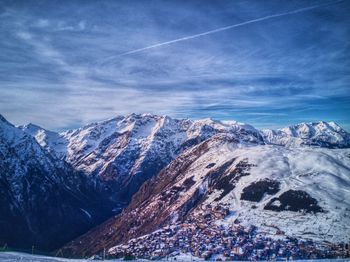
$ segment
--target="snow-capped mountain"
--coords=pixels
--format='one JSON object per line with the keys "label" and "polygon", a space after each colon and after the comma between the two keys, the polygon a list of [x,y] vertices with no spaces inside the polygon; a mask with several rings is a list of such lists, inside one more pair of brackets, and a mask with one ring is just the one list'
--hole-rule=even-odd
{"label": "snow-capped mountain", "polygon": [[157,173],[186,148],[193,146],[218,133],[232,133],[239,134],[238,140],[264,143],[259,131],[251,126],[232,121],[227,123],[208,119],[193,121],[187,119],[179,120],[164,116],[158,116],[147,114],[132,114],[124,117],[120,116],[109,120],[90,124],[75,130],[70,130],[59,134],[31,125],[19,127],[34,137],[44,148],[58,157],[64,159],[76,169],[84,172],[97,183],[99,187],[110,192],[111,196],[117,201],[128,202],[133,194],[138,190],[142,183]]}
{"label": "snow-capped mountain", "polygon": [[257,228],[252,245],[257,241],[271,237],[270,244],[277,238],[286,239],[290,237],[301,239],[308,239],[327,246],[331,243],[349,242],[350,222],[349,198],[350,174],[350,150],[304,147],[284,147],[247,143],[243,146],[233,134],[218,134],[183,152],[156,176],[144,184],[134,196],[130,204],[119,216],[115,217],[64,247],[63,252],[82,255],[96,254],[105,248],[112,255],[132,254],[136,256],[144,254],[155,257],[158,253],[167,256],[173,252],[169,245],[192,253],[197,249],[200,255],[213,250],[223,250],[228,237],[240,241],[235,233],[226,233],[235,227]]}
{"label": "snow-capped mountain", "polygon": [[11,247],[29,248],[33,245],[42,249],[50,249],[58,247],[70,239],[81,234],[94,225],[105,219],[110,207],[105,207],[109,201],[103,201],[104,204],[99,203],[99,195],[90,186],[84,175],[77,172],[64,162],[59,161],[38,144],[34,138],[8,122],[0,115],[0,222],[0,245],[2,246],[6,244]]}
{"label": "snow-capped mountain", "polygon": [[58,159],[63,160],[65,157],[67,153],[67,147],[68,141],[62,136],[58,133],[51,131],[45,129],[41,127],[31,123],[27,125],[19,126],[18,128],[22,130],[26,133],[30,135],[35,138],[36,141],[47,151],[54,157]]}
{"label": "snow-capped mountain", "polygon": [[303,123],[296,125],[276,130],[264,129],[261,132],[263,136],[266,143],[271,144],[289,146],[294,146],[307,145],[324,147],[331,148],[346,148],[350,147],[350,136],[347,132],[334,122],[329,122],[319,121],[321,122],[307,123]]}
{"label": "snow-capped mountain", "polygon": [[186,148],[192,147],[218,133],[236,134],[238,139],[244,142],[262,143],[289,146],[311,145],[325,147],[350,147],[350,135],[333,122],[328,123],[324,122],[297,125],[277,130],[265,130],[259,131],[252,126],[234,121],[218,121],[210,119],[195,120],[181,119],[175,119],[165,116],[159,116],[148,114],[132,114],[127,116],[121,116],[104,121],[90,124],[78,129],[59,133],[51,132],[31,124],[20,128],[35,137],[38,143],[55,156],[66,161],[76,169],[84,172],[93,180],[97,187],[111,195],[116,202],[128,202],[144,181],[155,175]]}
{"label": "snow-capped mountain", "polygon": [[[4,210],[1,217],[3,227],[9,229],[12,223],[18,224],[19,232],[12,237],[4,236],[0,241],[11,246],[22,247],[35,245],[41,248],[53,248],[112,215],[119,212],[130,201],[131,197],[145,181],[156,174],[186,148],[192,147],[217,133],[234,132],[238,134],[237,139],[259,143],[263,143],[259,132],[250,126],[234,122],[224,123],[208,119],[196,121],[172,119],[166,116],[140,115],[133,114],[125,117],[118,117],[104,121],[87,125],[81,128],[60,133],[50,131],[33,124],[15,127],[2,117],[0,146],[3,159],[1,166],[3,183],[1,187],[4,202],[0,205]],[[51,210],[50,215],[54,216],[56,220],[41,215],[39,208]],[[50,237],[58,231],[62,231],[61,238]],[[56,226],[49,230],[44,229],[54,222]],[[65,217],[69,217],[65,223],[60,220]],[[12,206],[18,206],[19,211]]]}
{"label": "snow-capped mountain", "polygon": [[[344,219],[348,219],[348,212],[343,210],[348,196],[344,189],[349,183],[348,149],[329,149],[350,147],[349,134],[334,123],[302,124],[278,130],[258,130],[251,126],[233,121],[174,119],[167,116],[159,116],[148,114],[133,114],[89,124],[80,128],[59,133],[53,132],[32,124],[16,127],[1,117],[0,133],[1,181],[0,190],[1,200],[0,226],[5,230],[0,242],[20,247],[30,246],[34,242],[43,248],[51,249],[120,212],[133,200],[121,215],[108,221],[76,242],[71,243],[66,250],[76,254],[93,254],[101,250],[101,242],[109,248],[141,235],[150,233],[173,221],[180,224],[183,219],[196,216],[196,212],[205,205],[222,207],[232,212],[231,218],[243,226],[255,225],[267,231],[268,226],[263,227],[263,221],[271,221],[286,234],[296,235],[321,240],[319,231],[326,236],[334,231],[334,242],[343,239],[339,228],[345,225]],[[294,229],[286,223],[279,224],[276,218],[281,217],[290,222],[301,211],[300,221],[309,221],[310,232],[307,236],[302,234],[302,226]],[[323,228],[316,232],[317,225],[322,226],[331,214],[340,224],[328,230]],[[305,206],[290,206],[289,199],[305,199]],[[18,232],[11,234],[10,225],[17,225]],[[320,194],[317,190],[330,187],[330,192]],[[331,205],[343,199],[344,204],[336,205],[336,211]],[[319,217],[320,223],[314,222],[313,212]],[[51,238],[58,232],[62,232],[58,238]],[[339,192],[333,192],[339,186]]]}

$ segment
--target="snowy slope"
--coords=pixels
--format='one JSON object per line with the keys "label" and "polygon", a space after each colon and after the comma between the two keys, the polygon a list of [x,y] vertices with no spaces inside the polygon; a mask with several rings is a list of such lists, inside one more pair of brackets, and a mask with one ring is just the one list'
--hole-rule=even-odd
{"label": "snowy slope", "polygon": [[[259,234],[275,237],[282,234],[282,238],[287,236],[308,239],[321,243],[328,241],[332,243],[349,242],[350,224],[349,195],[350,177],[350,150],[307,147],[279,147],[239,141],[237,134],[218,134],[181,154],[156,176],[141,187],[126,210],[119,216],[110,220],[64,247],[65,252],[76,254],[98,253],[103,247],[113,251],[112,247],[132,239],[138,242],[137,237],[149,234],[169,225],[181,224],[186,220],[198,224],[209,212],[214,219],[216,225],[231,228],[238,224],[246,227],[253,225],[257,227]],[[215,208],[226,210],[223,217],[215,217]],[[254,185],[268,180],[267,186]]]}
{"label": "snowy slope", "polygon": [[64,137],[59,134],[55,132],[50,131],[33,124],[30,123],[30,124],[17,127],[22,130],[26,133],[30,135],[35,138],[38,143],[47,151],[55,157],[60,159],[64,159],[67,153],[67,148],[68,142]]}
{"label": "snowy slope", "polygon": [[[235,183],[235,188],[231,189],[222,199],[217,200],[225,190],[215,188],[207,195],[207,199],[201,204],[221,205],[229,209],[236,214],[217,223],[229,224],[238,218],[243,225],[254,225],[264,230],[276,231],[268,225],[273,225],[279,228],[288,235],[314,239],[327,240],[331,242],[349,242],[350,224],[350,195],[349,191],[350,185],[350,150],[341,150],[298,148],[290,149],[281,147],[265,146],[254,146],[238,148],[230,143],[226,143],[217,147],[213,147],[190,165],[186,172],[175,186],[181,186],[185,180],[191,177],[196,183],[180,197],[176,203],[171,205],[171,213],[175,213],[178,208],[192,197],[197,189],[208,191],[206,175],[210,174],[211,168],[207,168],[209,163],[216,163],[213,167],[222,166],[230,160],[235,159],[233,163],[227,167],[225,175],[229,175],[242,160],[251,166],[246,172],[250,174],[243,176]],[[325,212],[315,214],[311,213],[288,211],[278,211],[265,210],[264,207],[274,198],[289,190],[302,190],[317,200],[318,204]],[[267,179],[280,182],[280,188],[278,192],[271,195],[265,194],[260,202],[241,200],[242,190],[254,182]]]}
{"label": "snowy slope", "polygon": [[[349,242],[350,224],[350,191],[350,149],[340,150],[302,148],[292,149],[269,146],[258,146],[232,150],[229,146],[225,155],[229,158],[236,158],[236,163],[240,159],[246,159],[249,164],[253,165],[249,170],[250,175],[242,177],[231,192],[219,201],[213,200],[220,194],[221,190],[215,190],[203,204],[213,203],[222,205],[230,209],[235,215],[217,222],[230,225],[237,218],[243,226],[253,225],[258,226],[260,230],[275,234],[276,227],[285,232],[286,235],[306,239],[334,242]],[[270,201],[290,190],[299,190],[305,192],[315,199],[323,212],[312,213],[305,210],[291,211],[287,209],[280,211],[268,210],[264,209]],[[267,179],[281,184],[278,192],[270,195],[265,193],[260,201],[241,200],[243,190],[253,183]]]}

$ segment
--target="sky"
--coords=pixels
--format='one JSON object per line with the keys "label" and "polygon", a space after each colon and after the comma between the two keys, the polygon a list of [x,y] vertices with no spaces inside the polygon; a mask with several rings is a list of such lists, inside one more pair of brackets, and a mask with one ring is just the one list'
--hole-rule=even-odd
{"label": "sky", "polygon": [[81,126],[87,123],[132,113],[150,113],[178,118],[212,118],[222,120],[235,120],[251,124],[258,128],[277,128],[301,122],[323,121],[335,121],[350,132],[350,1],[274,0],[207,0],[147,0],[141,1],[123,0],[72,0],[20,1],[0,0],[0,112],[13,124],[35,123],[48,129],[60,131]]}

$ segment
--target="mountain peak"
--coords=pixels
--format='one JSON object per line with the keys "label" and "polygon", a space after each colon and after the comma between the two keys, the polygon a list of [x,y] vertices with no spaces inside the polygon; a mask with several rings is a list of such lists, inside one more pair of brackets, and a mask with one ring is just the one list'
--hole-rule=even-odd
{"label": "mountain peak", "polygon": [[266,143],[281,145],[295,146],[306,145],[334,148],[345,148],[350,147],[350,134],[347,132],[334,122],[318,121],[317,122],[301,123],[287,127],[275,130],[266,129],[260,130],[263,136]]}

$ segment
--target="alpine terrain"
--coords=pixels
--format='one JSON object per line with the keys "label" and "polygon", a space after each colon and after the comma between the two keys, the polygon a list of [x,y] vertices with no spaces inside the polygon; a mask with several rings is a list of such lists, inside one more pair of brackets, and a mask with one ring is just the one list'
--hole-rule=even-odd
{"label": "alpine terrain", "polygon": [[87,125],[80,128],[59,133],[53,132],[32,124],[15,127],[2,117],[0,123],[0,195],[0,243],[15,247],[28,247],[34,244],[49,251],[62,246],[60,253],[66,256],[83,256],[104,255],[118,257],[130,257],[157,258],[187,254],[207,259],[331,258],[348,255],[350,228],[350,134],[333,122],[304,123],[277,130],[259,130],[249,125],[231,121],[175,119],[148,114],[131,114]]}

